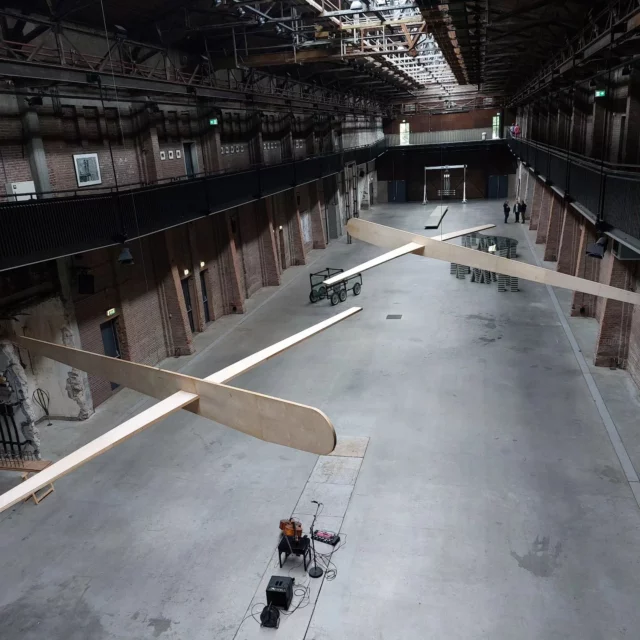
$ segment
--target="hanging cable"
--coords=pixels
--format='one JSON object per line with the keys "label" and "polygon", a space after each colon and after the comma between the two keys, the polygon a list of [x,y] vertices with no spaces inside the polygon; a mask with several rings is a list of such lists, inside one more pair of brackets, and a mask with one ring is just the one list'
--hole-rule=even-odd
{"label": "hanging cable", "polygon": [[[106,17],[103,0],[100,0],[103,22],[105,37],[110,65],[118,119],[118,124],[122,142],[123,150],[125,147],[125,140],[121,117],[120,106],[115,76],[110,44],[107,27]],[[131,191],[131,197],[136,228],[136,233],[139,241],[144,280],[147,293],[149,292],[149,284],[147,276],[146,265],[142,240],[140,236],[140,230],[134,194]],[[116,189],[117,197],[119,198],[116,170],[115,165],[113,165],[114,175],[114,179],[116,183]],[[105,115],[105,122],[107,122],[107,138],[109,143],[110,153],[111,147],[108,126],[108,122]],[[100,92],[102,100],[102,85],[100,82]],[[113,155],[111,152],[112,165],[113,163]],[[104,100],[103,103],[103,112],[104,110]]]}

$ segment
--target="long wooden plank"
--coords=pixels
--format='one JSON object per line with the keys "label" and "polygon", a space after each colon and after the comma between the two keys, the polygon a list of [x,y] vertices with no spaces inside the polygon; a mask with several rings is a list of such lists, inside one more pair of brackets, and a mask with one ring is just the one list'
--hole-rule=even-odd
{"label": "long wooden plank", "polygon": [[457,238],[466,235],[473,233],[479,232],[493,228],[495,228],[495,224],[487,224],[452,232],[439,236],[435,236],[431,238],[432,240],[445,241]]}
{"label": "long wooden plank", "polygon": [[384,263],[413,252],[422,250],[422,245],[411,242],[384,254],[346,271],[327,279],[323,283],[328,286],[338,283],[352,276],[360,273]]}
{"label": "long wooden plank", "polygon": [[520,278],[531,281],[616,300],[627,303],[640,305],[640,294],[546,269],[509,259],[495,256],[484,252],[442,242],[438,242],[433,239],[358,219],[352,218],[347,225],[347,230],[353,237],[384,248],[404,247],[410,242],[422,245],[422,249],[412,252],[418,255]]}
{"label": "long wooden plank", "polygon": [[297,344],[347,318],[354,315],[362,310],[360,307],[353,307],[343,312],[335,315],[328,319],[253,354],[205,378],[206,381],[222,384],[252,369],[260,364],[281,353],[285,350]]}
{"label": "long wooden plank", "polygon": [[326,415],[316,408],[253,392],[210,382],[190,376],[126,361],[25,337],[18,337],[15,342],[33,353],[48,357],[73,367],[105,378],[159,399],[164,399],[178,391],[185,391],[199,396],[199,400],[187,408],[195,413],[229,427],[266,441],[325,456],[333,450],[336,440],[334,428]]}
{"label": "long wooden plank", "polygon": [[33,476],[14,488],[0,495],[0,512],[4,511],[40,489],[72,471],[76,468],[111,449],[118,444],[168,416],[194,402],[198,399],[197,395],[183,391],[179,391],[97,438]]}
{"label": "long wooden plank", "polygon": [[[195,402],[199,396],[182,391],[178,391],[138,415],[106,433],[52,465],[47,461],[32,461],[33,471],[42,471],[45,467],[49,467],[45,476],[41,473],[19,486],[0,496],[0,512],[12,506],[31,494],[112,448],[130,437],[163,419],[172,413]],[[361,311],[358,306],[347,310],[237,362],[206,378],[206,381],[220,383],[228,381],[308,338]]]}
{"label": "long wooden plank", "polygon": [[[352,276],[409,253],[421,253],[422,244],[408,243],[407,244],[335,276],[323,281],[324,284],[329,286],[342,281]],[[469,234],[496,227],[493,223],[472,228],[449,233],[431,239],[439,241],[445,241]],[[417,236],[422,238],[423,236]]]}

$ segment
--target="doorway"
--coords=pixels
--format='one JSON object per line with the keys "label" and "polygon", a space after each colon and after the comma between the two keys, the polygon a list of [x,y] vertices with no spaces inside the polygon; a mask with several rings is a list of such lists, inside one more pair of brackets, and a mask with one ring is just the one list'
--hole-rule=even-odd
{"label": "doorway", "polygon": [[287,268],[286,259],[286,253],[284,232],[281,224],[279,227],[279,247],[280,255],[281,271],[283,271]]}
{"label": "doorway", "polygon": [[[117,332],[116,319],[114,319],[101,324],[100,328],[103,345],[104,353],[107,356],[120,359],[122,358]],[[111,388],[112,391],[118,388],[120,385],[114,382],[110,382]]]}
{"label": "doorway", "polygon": [[410,123],[406,122],[402,122],[399,126],[400,138],[400,145],[410,145]]}
{"label": "doorway", "polygon": [[193,142],[183,142],[183,148],[185,167],[186,174],[188,178],[192,178],[196,176],[197,170],[197,165],[195,153],[195,146]]}
{"label": "doorway", "polygon": [[181,281],[183,294],[184,299],[188,317],[189,323],[192,333],[195,333],[195,328],[193,308],[191,295],[190,288],[190,278],[186,278]]}
{"label": "doorway", "polygon": [[200,271],[200,279],[202,300],[204,315],[205,323],[209,323],[211,321],[207,288],[206,277],[207,271]]}

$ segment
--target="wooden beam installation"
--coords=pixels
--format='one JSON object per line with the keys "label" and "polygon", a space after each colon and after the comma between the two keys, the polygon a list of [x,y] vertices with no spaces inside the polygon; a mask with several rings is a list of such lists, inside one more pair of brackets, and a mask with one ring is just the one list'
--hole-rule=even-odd
{"label": "wooden beam installation", "polygon": [[190,411],[229,427],[266,441],[322,455],[331,452],[335,444],[335,432],[327,416],[318,409],[241,389],[220,385],[190,376],[29,338],[21,337],[16,340],[20,346],[27,349],[33,354],[46,356],[75,368],[94,374],[158,399],[164,399],[178,391],[184,391],[199,396],[198,401],[189,407]]}
{"label": "wooden beam installation", "polygon": [[114,447],[129,438],[177,411],[196,401],[199,396],[184,391],[180,391],[163,400],[92,441],[33,476],[14,488],[0,495],[0,512],[11,507],[35,492]]}
{"label": "wooden beam installation", "polygon": [[328,328],[341,321],[361,311],[361,307],[354,307],[347,310],[294,335],[249,356],[205,378],[206,381],[222,384],[252,369],[262,363],[281,353],[285,350]]}
{"label": "wooden beam installation", "polygon": [[391,249],[404,246],[411,242],[422,245],[422,249],[413,251],[414,254],[515,277],[534,282],[554,286],[640,306],[640,294],[630,291],[591,281],[509,259],[494,256],[485,252],[437,241],[433,239],[351,217],[347,225],[347,232],[356,238],[377,246]]}
{"label": "wooden beam installation", "polygon": [[415,251],[422,251],[423,245],[412,242],[409,243],[375,258],[353,268],[327,279],[322,283],[328,286],[338,283],[352,276],[370,269],[374,267],[402,256]]}
{"label": "wooden beam installation", "polygon": [[[163,400],[60,460],[13,489],[0,496],[0,512],[14,505],[38,490],[109,450],[124,441],[182,408],[190,410],[192,405],[196,406],[195,412],[204,415],[197,408],[198,394],[182,391],[178,391]],[[209,376],[204,382],[215,383],[226,382],[295,345],[347,318],[362,310],[358,307],[353,307],[256,353]],[[26,338],[17,340],[22,347],[41,354],[39,342],[45,345],[51,344]],[[164,370],[118,361],[125,364],[133,364],[146,370],[165,373]],[[277,443],[288,446],[294,446],[296,438]],[[156,381],[153,385],[154,393],[160,393],[161,384]],[[150,374],[146,371],[141,377],[143,386],[147,384],[144,380]],[[285,412],[278,417],[286,423],[287,417]],[[268,439],[256,433],[249,433],[263,439]],[[224,389],[239,390],[228,387],[220,387]]]}
{"label": "wooden beam installation", "polygon": [[[421,254],[423,244],[409,243],[337,275],[323,281],[323,284],[330,286],[357,274],[394,259],[410,253],[416,253]],[[434,237],[433,240],[442,241],[446,241],[461,236],[495,227],[492,223],[443,235],[440,237]]]}

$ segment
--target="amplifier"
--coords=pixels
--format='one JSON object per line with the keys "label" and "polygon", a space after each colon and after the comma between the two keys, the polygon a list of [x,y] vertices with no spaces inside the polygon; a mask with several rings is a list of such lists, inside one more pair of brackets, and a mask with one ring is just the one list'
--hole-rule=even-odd
{"label": "amplifier", "polygon": [[293,590],[294,580],[292,577],[272,576],[268,584],[266,591],[266,597],[267,603],[283,609],[288,610],[293,597]]}

